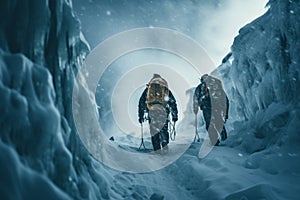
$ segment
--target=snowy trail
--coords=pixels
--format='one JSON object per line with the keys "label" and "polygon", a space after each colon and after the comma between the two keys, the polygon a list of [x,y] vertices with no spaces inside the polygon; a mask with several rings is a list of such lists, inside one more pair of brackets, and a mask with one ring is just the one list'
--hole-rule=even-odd
{"label": "snowy trail", "polygon": [[[114,181],[111,187],[110,196],[114,199],[239,199],[243,198],[247,199],[283,199],[296,198],[290,193],[291,196],[282,196],[290,194],[285,190],[295,190],[299,179],[299,173],[293,178],[289,178],[289,184],[283,180],[286,172],[280,173],[274,173],[274,170],[267,170],[262,167],[256,166],[250,166],[250,161],[251,156],[244,153],[235,148],[231,148],[227,146],[219,146],[214,148],[207,157],[202,159],[198,158],[198,152],[202,143],[193,143],[181,158],[169,166],[155,172],[139,174],[122,173],[114,172]],[[259,165],[259,163],[253,163],[253,165]],[[170,148],[173,148],[171,143]]]}
{"label": "snowy trail", "polygon": [[[118,173],[114,174],[114,184],[112,187],[112,196],[118,199],[122,198],[135,199],[148,199],[152,196],[161,199],[165,196],[165,199],[198,199],[214,192],[210,188],[214,180],[222,179],[223,178],[222,174],[229,172],[228,168],[223,166],[225,164],[223,159],[217,158],[209,158],[201,160],[197,157],[200,145],[201,144],[197,143],[192,145],[188,150],[181,158],[171,165],[161,170],[149,173],[140,174]],[[220,154],[220,151],[227,147],[217,147],[221,150],[215,150],[214,154]],[[125,185],[128,189],[124,188]]]}

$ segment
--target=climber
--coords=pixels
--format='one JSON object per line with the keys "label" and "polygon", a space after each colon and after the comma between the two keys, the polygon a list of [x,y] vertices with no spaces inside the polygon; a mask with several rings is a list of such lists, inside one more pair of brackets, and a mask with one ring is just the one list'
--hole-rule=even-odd
{"label": "climber", "polygon": [[212,145],[218,146],[220,142],[219,137],[220,133],[222,141],[227,139],[227,133],[224,125],[225,125],[226,121],[228,118],[229,101],[225,92],[223,89],[222,84],[220,80],[205,73],[201,78],[201,83],[197,87],[194,94],[193,99],[193,110],[195,115],[197,115],[199,107],[202,110],[204,119],[206,124],[206,129],[208,132],[209,137]]}
{"label": "climber", "polygon": [[149,122],[152,145],[155,152],[160,153],[162,146],[164,152],[168,152],[169,135],[168,131],[169,113],[171,112],[172,117],[172,121],[175,123],[178,119],[178,113],[176,101],[172,93],[168,88],[168,85],[165,79],[164,79],[158,74],[154,74],[152,78],[143,92],[139,100],[138,111],[139,123],[143,123],[145,118],[143,114],[148,113],[148,118]]}

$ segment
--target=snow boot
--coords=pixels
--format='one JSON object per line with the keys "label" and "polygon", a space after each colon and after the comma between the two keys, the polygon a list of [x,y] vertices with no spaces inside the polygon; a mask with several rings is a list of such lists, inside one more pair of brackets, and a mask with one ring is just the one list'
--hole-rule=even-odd
{"label": "snow boot", "polygon": [[219,146],[220,142],[220,140],[218,139],[215,145],[215,146]]}
{"label": "snow boot", "polygon": [[221,135],[221,140],[223,141],[227,139],[227,132],[224,126],[222,130],[222,131],[220,135]]}
{"label": "snow boot", "polygon": [[153,148],[154,151],[157,152],[155,151],[160,151],[161,147],[160,145],[160,141],[159,134],[157,134],[151,137]]}
{"label": "snow boot", "polygon": [[162,144],[162,154],[167,154],[169,150],[168,145],[166,141],[163,141]]}

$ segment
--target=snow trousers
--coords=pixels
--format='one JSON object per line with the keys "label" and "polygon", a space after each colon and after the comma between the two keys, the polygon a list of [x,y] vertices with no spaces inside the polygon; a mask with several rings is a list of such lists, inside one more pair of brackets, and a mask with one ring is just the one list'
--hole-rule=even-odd
{"label": "snow trousers", "polygon": [[218,145],[219,143],[219,134],[221,135],[221,139],[223,140],[227,139],[227,132],[224,125],[225,125],[224,119],[223,118],[220,111],[216,110],[212,111],[211,109],[203,109],[203,115],[206,125],[206,129],[208,132],[209,137],[212,145]]}
{"label": "snow trousers", "polygon": [[168,114],[163,106],[159,105],[155,106],[152,106],[154,107],[150,110],[149,111],[149,122],[151,138],[152,143],[154,151],[160,150],[162,144],[162,147],[166,146],[169,142],[168,123]]}
{"label": "snow trousers", "polygon": [[156,151],[161,149],[161,145],[163,147],[167,145],[169,142],[168,125],[167,121],[165,124],[158,134],[156,134],[153,136],[151,136],[152,146],[153,144],[153,150]]}

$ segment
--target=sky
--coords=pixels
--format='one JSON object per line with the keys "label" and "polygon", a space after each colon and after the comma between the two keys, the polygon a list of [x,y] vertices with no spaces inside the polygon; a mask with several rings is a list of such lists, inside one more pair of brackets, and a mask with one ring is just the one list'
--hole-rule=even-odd
{"label": "sky", "polygon": [[187,0],[183,1],[175,0],[155,0],[151,1],[133,0],[73,0],[73,6],[76,14],[80,19],[83,33],[92,49],[109,37],[121,32],[135,28],[148,27],[160,27],[167,28],[178,31],[196,40],[207,52],[217,67],[221,62],[222,58],[229,52],[235,36],[237,36],[239,29],[256,18],[262,15],[266,10],[265,6],[268,0],[209,0]]}

